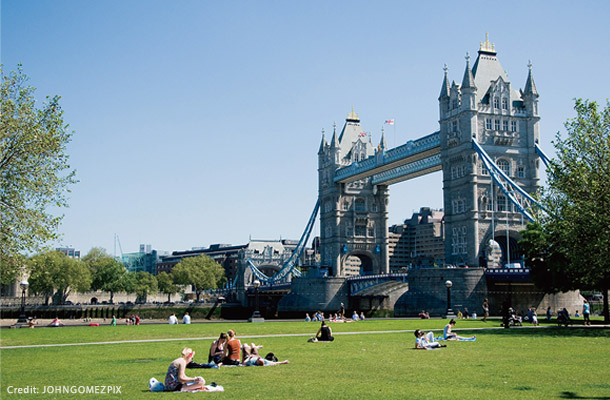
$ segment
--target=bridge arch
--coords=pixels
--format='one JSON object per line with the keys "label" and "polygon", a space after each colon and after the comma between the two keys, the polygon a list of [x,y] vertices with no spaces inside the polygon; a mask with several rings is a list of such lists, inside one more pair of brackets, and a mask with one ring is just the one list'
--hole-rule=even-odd
{"label": "bridge arch", "polygon": [[357,251],[352,251],[344,255],[341,259],[341,269],[344,275],[351,273],[350,275],[370,275],[378,273],[379,269],[379,266],[375,267],[375,257],[369,251],[355,250]]}

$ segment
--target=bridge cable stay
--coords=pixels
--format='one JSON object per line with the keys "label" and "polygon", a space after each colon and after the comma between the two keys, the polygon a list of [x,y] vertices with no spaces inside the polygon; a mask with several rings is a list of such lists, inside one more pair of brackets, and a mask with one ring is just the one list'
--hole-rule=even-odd
{"label": "bridge cable stay", "polygon": [[300,277],[301,273],[296,267],[298,260],[301,256],[306,246],[314,226],[319,209],[320,202],[318,199],[305,229],[297,245],[291,255],[278,272],[271,277],[269,277],[259,270],[251,259],[247,260],[248,265],[256,277],[258,279],[263,283],[276,283],[282,281],[290,274]]}
{"label": "bridge cable stay", "polygon": [[521,214],[525,216],[530,221],[534,221],[535,219],[528,210],[526,210],[517,197],[520,197],[530,203],[525,205],[531,208],[531,204],[533,204],[544,210],[541,204],[524,190],[504,173],[502,169],[498,167],[495,163],[482,147],[477,143],[475,138],[472,138],[472,143],[473,147],[480,157],[493,179],[508,199],[514,204]]}

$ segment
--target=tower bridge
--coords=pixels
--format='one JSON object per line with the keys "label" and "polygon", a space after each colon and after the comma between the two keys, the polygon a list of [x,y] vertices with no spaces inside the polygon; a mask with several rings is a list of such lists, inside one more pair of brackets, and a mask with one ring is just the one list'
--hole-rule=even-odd
{"label": "tower bridge", "polygon": [[[320,247],[321,265],[329,269],[328,278],[293,278],[290,293],[279,302],[279,309],[286,311],[336,310],[342,301],[354,307],[361,305],[364,297],[378,300],[377,307],[387,307],[390,302],[398,314],[411,315],[415,307],[422,307],[432,312],[444,306],[444,279],[458,280],[462,291],[455,292],[461,302],[476,307],[489,295],[492,308],[499,306],[486,289],[485,271],[521,262],[517,242],[526,221],[533,218],[528,210],[536,201],[531,197],[539,188],[539,131],[538,94],[529,62],[524,88],[516,89],[501,65],[494,47],[487,39],[481,45],[472,68],[468,53],[461,84],[450,80],[446,65],[439,95],[439,130],[388,150],[383,130],[379,143],[375,145],[362,127],[358,114],[352,109],[339,133],[336,124],[329,142],[323,133],[318,152],[318,199],[314,213],[320,212]],[[441,268],[429,272],[418,270],[402,278],[404,282],[391,282],[378,276],[389,276],[388,239],[388,223],[389,185],[442,170],[445,232],[445,260],[447,264],[471,267],[466,270]],[[347,283],[346,278],[353,274],[352,264],[354,258],[359,259],[361,279]],[[527,297],[538,306],[543,304],[540,299]],[[377,283],[382,289],[377,293],[374,288]]]}

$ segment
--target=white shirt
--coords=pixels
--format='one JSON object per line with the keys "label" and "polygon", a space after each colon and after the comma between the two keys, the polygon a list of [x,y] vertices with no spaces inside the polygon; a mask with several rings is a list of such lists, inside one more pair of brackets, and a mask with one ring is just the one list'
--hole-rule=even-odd
{"label": "white shirt", "polygon": [[169,318],[169,324],[178,324],[178,321],[176,316],[175,315],[171,315]]}
{"label": "white shirt", "polygon": [[183,324],[191,324],[191,319],[190,315],[184,315],[183,320]]}

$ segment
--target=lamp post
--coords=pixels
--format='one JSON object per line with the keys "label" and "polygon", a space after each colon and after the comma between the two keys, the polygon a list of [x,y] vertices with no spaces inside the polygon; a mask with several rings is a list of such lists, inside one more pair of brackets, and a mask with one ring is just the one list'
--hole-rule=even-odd
{"label": "lamp post", "polygon": [[444,283],[447,289],[447,308],[446,317],[447,319],[456,317],[452,310],[451,307],[451,288],[453,285],[452,281],[448,280]]}
{"label": "lamp post", "polygon": [[26,280],[20,282],[20,287],[22,290],[21,309],[21,313],[19,317],[17,322],[20,323],[26,323],[27,321],[25,313],[25,294],[29,284]]}
{"label": "lamp post", "polygon": [[264,318],[261,315],[259,311],[259,288],[261,284],[261,283],[258,279],[253,282],[253,286],[255,291],[255,309],[250,319],[249,318],[249,322],[264,322]]}

